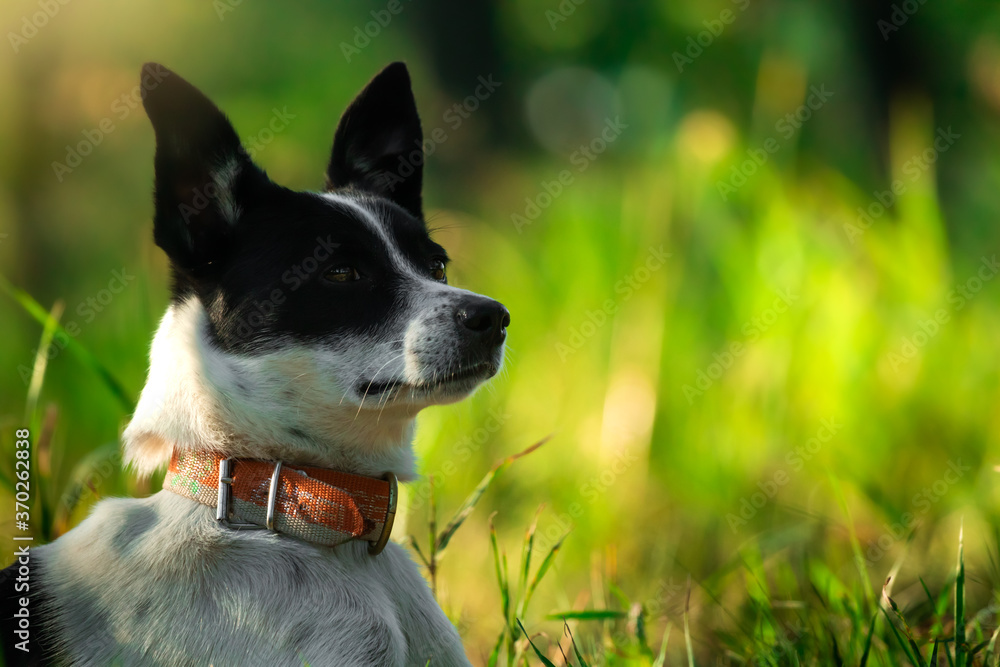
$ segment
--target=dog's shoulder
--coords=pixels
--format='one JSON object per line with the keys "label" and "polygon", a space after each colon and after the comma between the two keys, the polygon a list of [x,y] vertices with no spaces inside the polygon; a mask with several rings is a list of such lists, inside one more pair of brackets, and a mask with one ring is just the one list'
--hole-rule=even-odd
{"label": "dog's shoulder", "polygon": [[456,656],[454,664],[465,664],[457,634],[436,603],[405,550],[393,544],[377,557],[368,556],[365,543],[349,543],[333,549],[315,546],[264,531],[231,531],[216,525],[212,509],[166,491],[145,499],[102,500],[84,522],[52,544],[40,548],[48,597],[46,612],[58,619],[57,649],[68,655],[102,663],[117,660],[124,664],[176,664],[193,659],[197,664],[226,664],[236,655],[252,656],[254,664],[284,665],[363,664],[380,665],[413,664],[419,655]]}
{"label": "dog's shoulder", "polygon": [[442,610],[408,551],[399,544],[389,543],[380,556],[371,560],[371,566],[378,568],[377,578],[389,597],[389,602],[396,605],[401,628],[407,639],[407,665],[440,665],[451,667],[469,665],[460,637],[455,627]]}

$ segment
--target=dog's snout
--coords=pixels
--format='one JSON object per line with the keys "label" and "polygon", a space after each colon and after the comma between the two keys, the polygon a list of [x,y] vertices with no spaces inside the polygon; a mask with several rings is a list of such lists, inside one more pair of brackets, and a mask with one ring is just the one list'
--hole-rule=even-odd
{"label": "dog's snout", "polygon": [[510,323],[510,313],[501,303],[488,299],[476,299],[461,304],[456,311],[457,320],[465,329],[494,343],[498,344],[504,340],[506,335],[506,328]]}

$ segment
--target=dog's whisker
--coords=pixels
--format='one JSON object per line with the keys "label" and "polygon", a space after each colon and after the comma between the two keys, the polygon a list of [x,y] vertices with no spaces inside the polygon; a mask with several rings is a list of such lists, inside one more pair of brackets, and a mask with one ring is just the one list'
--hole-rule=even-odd
{"label": "dog's whisker", "polygon": [[[367,370],[376,364],[379,360],[373,360],[362,367],[361,371],[354,376],[350,383],[345,384],[345,387],[349,389],[356,382],[367,372]],[[391,346],[400,343],[406,343],[404,338],[394,340],[388,341],[380,344],[382,345]],[[405,356],[405,350],[394,357],[385,363],[390,363],[401,356]],[[348,391],[345,391],[338,405],[341,405],[348,395]],[[381,367],[384,368],[385,364]]]}
{"label": "dog's whisker", "polygon": [[389,364],[405,355],[405,351],[400,353],[386,361],[383,365],[376,370],[366,387],[354,419],[356,421],[361,412],[366,398],[379,372]]}

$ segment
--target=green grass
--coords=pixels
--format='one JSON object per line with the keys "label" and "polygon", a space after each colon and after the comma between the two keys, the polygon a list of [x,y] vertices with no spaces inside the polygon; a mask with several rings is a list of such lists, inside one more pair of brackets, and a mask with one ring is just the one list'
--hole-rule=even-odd
{"label": "green grass", "polygon": [[[797,246],[815,257],[800,280],[822,293],[786,315],[720,380],[691,406],[679,391],[727,340],[741,339],[741,322],[769,303],[771,289],[708,244],[690,248],[677,267],[668,267],[607,326],[563,363],[552,354],[552,343],[580,324],[580,313],[611,294],[606,286],[641,262],[648,242],[639,228],[617,240],[573,234],[568,226],[575,210],[592,198],[583,188],[552,214],[551,227],[518,247],[487,230],[462,237],[465,244],[495,244],[497,262],[553,291],[559,283],[544,276],[574,254],[592,268],[577,284],[547,294],[507,287],[513,313],[524,313],[521,333],[513,326],[509,375],[466,407],[431,411],[423,420],[420,442],[428,473],[453,456],[453,444],[480,426],[493,405],[509,413],[502,427],[460,472],[435,478],[427,517],[415,509],[410,521],[428,520],[427,539],[410,541],[442,603],[467,630],[470,653],[489,664],[528,665],[539,659],[598,665],[709,664],[931,664],[996,664],[997,601],[982,542],[976,544],[978,573],[969,596],[964,561],[950,578],[936,552],[948,528],[948,509],[982,498],[968,516],[975,526],[996,525],[979,478],[970,475],[945,491],[914,529],[877,559],[866,556],[886,524],[912,508],[912,493],[934,482],[953,457],[981,461],[990,421],[974,417],[984,398],[963,406],[934,386],[961,386],[995,395],[978,369],[989,344],[979,333],[994,317],[995,296],[988,292],[933,343],[905,374],[862,378],[856,355],[877,366],[911,322],[909,285],[880,249],[881,235],[901,237],[918,264],[939,252],[920,233],[901,228],[867,233],[867,261],[838,257],[859,272],[881,272],[883,296],[851,304],[832,262],[828,230],[796,230],[780,211],[801,194],[774,190],[777,201],[750,214],[762,231],[722,230],[726,251],[754,256],[773,244]],[[52,365],[38,354],[22,410],[39,441],[35,456],[53,462],[40,475],[35,527],[43,540],[59,536],[102,495],[146,492],[121,471],[115,441],[95,447],[72,438],[72,420],[92,399],[67,393],[48,374],[76,373],[111,400],[103,404],[110,424],[124,419],[133,390],[117,379],[104,355],[76,339]],[[779,469],[788,469],[786,453],[808,440],[821,416],[846,414],[844,431],[736,532],[725,519]],[[617,460],[605,451],[593,415],[639,428],[621,442],[641,454],[613,478],[600,478]],[[40,326],[40,350],[53,345],[60,306],[48,311],[25,293],[5,283],[6,294]],[[507,472],[515,456],[491,468],[483,460],[516,439],[555,428],[553,441]],[[682,265],[704,251],[711,260],[710,282],[741,284],[725,307],[684,292],[709,290],[691,279],[708,266]],[[917,555],[892,578],[898,594],[883,599],[871,584],[904,549]],[[874,307],[896,319],[886,332],[861,316]],[[523,534],[513,576],[504,547]],[[949,612],[936,603],[954,578],[954,605]],[[458,508],[441,530],[435,513],[442,503]],[[688,579],[690,591],[661,586],[665,578]],[[634,344],[622,339],[633,325],[646,333]],[[563,304],[555,316],[542,314],[549,301]],[[795,499],[807,490],[814,495],[808,508]],[[918,458],[899,454],[920,442]],[[563,377],[587,377],[589,381],[562,385]],[[907,420],[881,411],[904,408]],[[544,412],[531,396],[547,395]],[[799,391],[809,391],[811,402],[799,402]],[[490,470],[478,485],[469,477]],[[933,425],[932,439],[917,435]],[[614,194],[628,202],[637,192]],[[492,569],[497,585],[484,584]],[[781,368],[781,385],[771,378]]]}
{"label": "green grass", "polygon": [[[510,79],[428,159],[425,200],[434,234],[456,259],[448,271],[454,284],[497,297],[510,308],[509,355],[503,374],[468,401],[423,412],[415,445],[423,479],[403,489],[395,536],[409,542],[442,606],[460,629],[475,664],[540,664],[538,657],[580,665],[951,665],[997,663],[1000,557],[998,332],[1000,328],[1000,281],[971,282],[999,247],[1000,139],[994,129],[995,20],[970,20],[946,3],[925,3],[907,27],[914,43],[929,44],[962,95],[949,106],[919,96],[894,99],[885,118],[871,118],[865,75],[850,56],[857,38],[839,21],[849,2],[755,9],[680,76],[662,44],[680,44],[719,9],[694,2],[649,4],[646,14],[605,15],[616,41],[586,41],[586,31],[603,25],[599,3],[586,3],[558,30],[559,50],[541,41],[551,33],[540,8],[519,2],[497,7],[497,38]],[[0,264],[0,452],[13,452],[13,430],[28,427],[33,433],[33,532],[41,543],[71,530],[101,497],[155,493],[159,482],[139,483],[121,467],[118,437],[144,381],[149,341],[166,304],[169,275],[148,223],[154,137],[142,113],[132,113],[63,184],[53,179],[49,163],[108,113],[108,103],[134,82],[136,58],[158,57],[211,92],[246,137],[285,104],[298,118],[258,156],[272,178],[292,188],[319,185],[337,113],[378,66],[401,57],[411,62],[421,113],[429,129],[463,93],[461,76],[446,85],[409,11],[347,68],[337,42],[367,15],[334,5],[304,9],[244,3],[221,23],[210,7],[183,2],[155,16],[155,35],[129,28],[151,19],[141,5],[95,2],[74,17],[58,15],[0,75],[11,109],[1,116]],[[532,144],[529,123],[519,115],[536,83],[565,64],[590,67],[616,89],[631,127],[520,233],[509,219],[571,163]],[[808,86],[826,81],[838,94],[724,202],[716,186],[771,134],[774,122],[803,102]],[[91,322],[78,309],[123,264],[138,278]],[[963,136],[912,181],[905,166],[949,122]],[[905,179],[907,193],[859,234],[856,215],[895,179]],[[12,457],[0,455],[0,507],[9,506],[14,479]],[[516,126],[523,142],[490,142],[497,116]],[[520,460],[493,466],[549,433],[552,439]],[[15,27],[35,2],[0,9]],[[646,276],[640,270],[661,245],[668,260]],[[258,47],[236,59],[228,46],[238,40]],[[0,540],[15,531],[3,518]],[[873,140],[884,123],[888,144]]]}

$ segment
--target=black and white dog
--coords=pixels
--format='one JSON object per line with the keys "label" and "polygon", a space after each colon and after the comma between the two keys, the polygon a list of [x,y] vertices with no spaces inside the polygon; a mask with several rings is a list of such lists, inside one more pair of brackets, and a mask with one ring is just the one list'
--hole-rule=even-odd
{"label": "black and white dog", "polygon": [[[446,284],[446,251],[430,238],[421,209],[422,133],[407,69],[398,62],[380,72],[350,105],[338,124],[323,192],[295,192],[275,184],[252,162],[227,118],[196,88],[157,64],[145,65],[143,75],[160,83],[145,90],[144,105],[156,133],[154,239],[170,258],[173,280],[172,302],[153,340],[148,380],[124,437],[126,459],[143,476],[171,463],[165,490],[145,499],[104,499],[86,520],[55,542],[30,551],[31,653],[17,650],[14,619],[16,564],[3,573],[4,650],[10,664],[353,666],[468,664],[457,632],[437,604],[408,553],[392,541],[376,556],[371,545],[390,530],[395,478],[412,480],[414,416],[425,406],[459,401],[500,369],[509,314],[499,302]],[[275,469],[262,487],[250,488],[250,462]],[[361,486],[340,488],[318,469],[339,471]]]}

